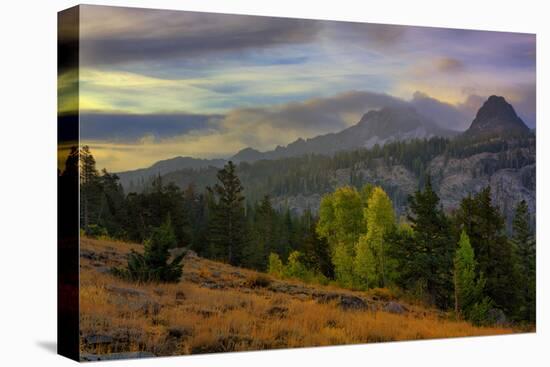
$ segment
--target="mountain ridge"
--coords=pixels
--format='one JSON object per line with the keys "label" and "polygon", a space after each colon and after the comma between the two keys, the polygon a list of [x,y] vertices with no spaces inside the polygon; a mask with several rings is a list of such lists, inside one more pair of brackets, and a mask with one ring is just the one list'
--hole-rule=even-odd
{"label": "mountain ridge", "polygon": [[371,148],[377,144],[381,145],[394,141],[403,141],[418,138],[429,138],[435,136],[448,137],[455,136],[457,132],[440,127],[435,122],[419,113],[412,107],[386,107],[379,110],[373,110],[366,112],[357,123],[338,132],[320,135],[307,139],[299,138],[285,147],[277,146],[274,150],[261,152],[256,149],[248,147],[240,151],[230,158],[236,162],[252,162],[263,159],[277,159],[306,154],[318,154],[331,155],[339,151],[367,148]]}

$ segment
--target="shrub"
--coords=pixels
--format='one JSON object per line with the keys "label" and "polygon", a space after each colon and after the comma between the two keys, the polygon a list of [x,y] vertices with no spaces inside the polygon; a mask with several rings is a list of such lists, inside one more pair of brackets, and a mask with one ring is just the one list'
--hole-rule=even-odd
{"label": "shrub", "polygon": [[287,263],[284,269],[284,276],[289,277],[298,278],[304,280],[308,279],[311,280],[311,275],[307,268],[301,261],[301,253],[297,251],[294,251],[289,255]]}
{"label": "shrub", "polygon": [[494,322],[494,320],[490,320],[489,313],[493,306],[491,301],[488,297],[484,297],[481,301],[474,304],[468,311],[467,317],[473,324],[478,326],[482,325],[486,325]]}
{"label": "shrub", "polygon": [[151,236],[144,244],[144,253],[141,254],[134,251],[129,255],[127,268],[123,269],[117,268],[111,269],[114,274],[130,281],[149,282],[176,282],[180,279],[183,269],[182,261],[185,254],[184,252],[174,257],[171,262],[168,262],[170,255],[169,249],[175,246],[176,239],[169,219],[164,224],[157,228],[153,229]]}
{"label": "shrub", "polygon": [[292,278],[299,279],[310,284],[311,282],[325,285],[329,285],[329,279],[321,273],[315,272],[307,267],[302,260],[302,254],[298,251],[294,251],[289,255],[286,266],[277,254],[271,253],[269,257],[268,270],[268,274],[282,278]]}
{"label": "shrub", "polygon": [[271,283],[271,279],[265,275],[259,274],[249,278],[249,279],[247,283],[250,288],[264,288],[268,287]]}
{"label": "shrub", "polygon": [[312,282],[322,285],[329,285],[330,281],[330,279],[323,274],[321,273],[319,273],[314,275]]}
{"label": "shrub", "polygon": [[94,224],[90,224],[87,229],[84,230],[84,234],[89,237],[94,238],[103,238],[108,237],[108,232],[104,227]]}
{"label": "shrub", "polygon": [[283,274],[284,266],[278,254],[274,253],[269,254],[268,273],[282,278]]}

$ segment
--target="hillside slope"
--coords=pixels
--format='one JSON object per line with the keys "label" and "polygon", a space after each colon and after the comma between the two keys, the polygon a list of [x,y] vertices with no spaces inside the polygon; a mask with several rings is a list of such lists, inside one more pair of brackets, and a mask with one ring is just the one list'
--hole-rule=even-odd
{"label": "hillside slope", "polygon": [[181,281],[175,284],[141,284],[127,283],[109,274],[110,267],[123,265],[130,250],[142,251],[140,245],[82,238],[81,243],[80,306],[81,360],[90,360],[187,354],[379,342],[464,336],[506,334],[514,331],[506,328],[480,328],[463,321],[453,321],[445,313],[396,299],[388,292],[354,292],[329,286],[314,286],[295,281],[287,281],[271,278],[263,274],[203,259],[189,252],[184,261],[184,274]]}

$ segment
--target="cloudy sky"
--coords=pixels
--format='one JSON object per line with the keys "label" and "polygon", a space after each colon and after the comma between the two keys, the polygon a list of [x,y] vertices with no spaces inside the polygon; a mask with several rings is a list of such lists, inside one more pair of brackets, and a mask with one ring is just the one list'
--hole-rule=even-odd
{"label": "cloudy sky", "polygon": [[81,6],[80,25],[80,83],[81,139],[90,145],[100,167],[115,171],[146,167],[159,160],[181,155],[205,158],[228,157],[245,147],[267,150],[303,138],[340,130],[357,122],[366,111],[386,106],[410,104],[446,128],[465,130],[485,98],[491,94],[504,95],[530,127],[535,127],[535,35],[523,34],[263,17],[91,6]]}

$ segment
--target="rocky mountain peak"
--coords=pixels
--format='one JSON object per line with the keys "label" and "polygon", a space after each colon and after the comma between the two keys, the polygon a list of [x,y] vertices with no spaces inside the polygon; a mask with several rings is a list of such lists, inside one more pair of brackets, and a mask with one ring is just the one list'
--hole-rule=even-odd
{"label": "rocky mountain peak", "polygon": [[507,102],[504,97],[491,95],[484,103],[477,113],[470,127],[466,132],[466,135],[486,136],[489,135],[505,135],[521,133],[525,133],[530,130],[516,113],[512,105]]}
{"label": "rocky mountain peak", "polygon": [[259,151],[253,148],[248,147],[241,150],[230,159],[236,162],[247,161],[248,161],[252,162],[257,160],[261,157],[262,153]]}

